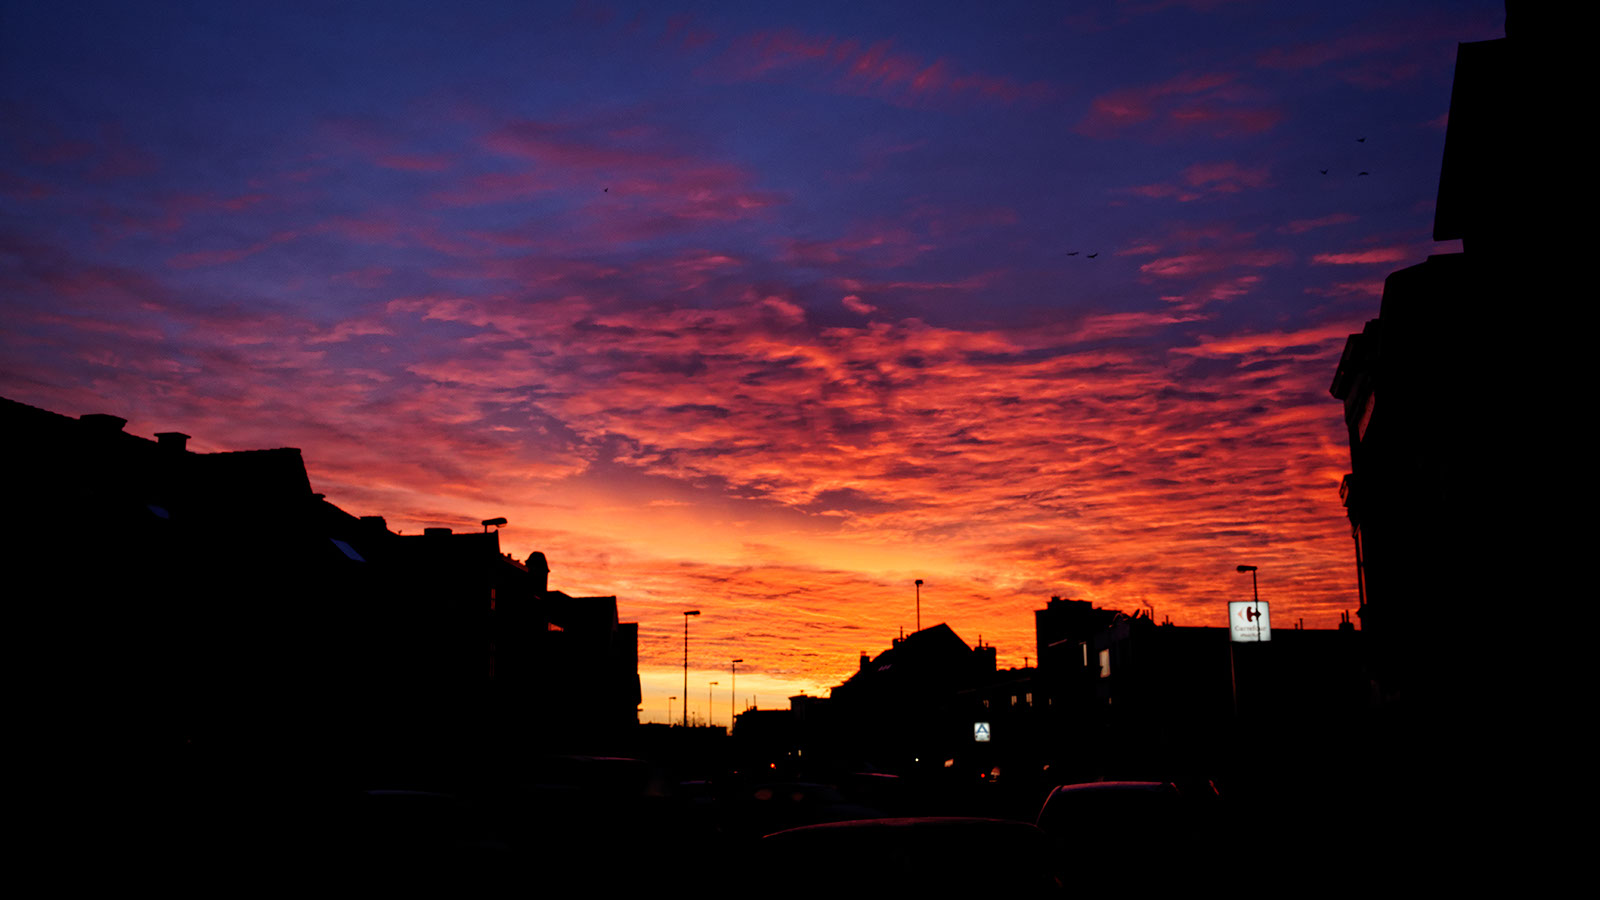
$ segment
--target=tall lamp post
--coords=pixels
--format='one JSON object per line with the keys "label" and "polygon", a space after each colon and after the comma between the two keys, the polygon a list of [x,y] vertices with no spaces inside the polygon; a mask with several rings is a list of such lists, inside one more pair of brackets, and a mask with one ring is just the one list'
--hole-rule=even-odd
{"label": "tall lamp post", "polygon": [[[1239,701],[1238,697],[1234,642],[1230,640],[1229,644],[1230,656],[1230,673],[1233,683],[1233,694],[1234,716],[1237,721],[1239,714]],[[1259,594],[1257,578],[1257,567],[1252,565],[1236,565],[1236,572],[1240,573],[1249,572],[1252,576],[1253,596],[1256,606],[1254,611],[1259,613]],[[1256,618],[1257,630],[1259,638],[1259,618]]]}
{"label": "tall lamp post", "polygon": [[1252,565],[1238,565],[1235,570],[1241,574],[1248,571],[1252,575],[1253,597],[1256,608],[1257,616],[1255,620],[1258,637],[1260,629],[1259,608],[1259,593],[1257,577],[1257,567]]}
{"label": "tall lamp post", "polygon": [[684,659],[683,670],[684,674],[683,683],[683,696],[685,701],[683,715],[683,725],[687,728],[687,690],[688,668],[688,626],[689,618],[701,615],[700,610],[684,611]]}
{"label": "tall lamp post", "polygon": [[667,721],[669,725],[672,717],[672,710],[671,708],[674,701],[678,699],[677,696],[669,696],[669,705]]}
{"label": "tall lamp post", "polygon": [[916,593],[916,625],[917,631],[921,631],[920,622],[920,588],[924,583],[923,579],[915,579]]}
{"label": "tall lamp post", "polygon": [[744,661],[741,659],[734,659],[730,662],[732,671],[731,676],[732,679],[730,687],[730,729],[732,728],[736,714],[736,680],[737,664]]}
{"label": "tall lamp post", "polygon": [[707,726],[710,727],[714,724],[714,718],[712,710],[714,709],[714,687],[720,684],[718,681],[710,681],[708,685],[708,709]]}

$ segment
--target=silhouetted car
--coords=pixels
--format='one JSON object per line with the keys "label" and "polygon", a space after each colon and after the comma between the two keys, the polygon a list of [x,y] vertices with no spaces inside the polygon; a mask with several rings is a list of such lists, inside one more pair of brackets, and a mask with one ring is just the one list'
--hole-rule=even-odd
{"label": "silhouetted car", "polygon": [[1011,820],[975,818],[909,817],[836,822],[795,828],[768,835],[759,843],[761,865],[751,870],[755,879],[764,873],[777,873],[772,884],[748,885],[750,890],[783,897],[866,896],[1012,897],[1062,897],[1062,883],[1054,869],[1048,840],[1035,825]]}
{"label": "silhouetted car", "polygon": [[1078,831],[1087,828],[1103,828],[1108,824],[1103,817],[1147,816],[1157,811],[1175,808],[1183,794],[1175,783],[1160,781],[1112,781],[1062,785],[1051,790],[1040,810],[1036,823],[1042,829],[1050,833]]}
{"label": "silhouetted car", "polygon": [[726,810],[729,826],[739,832],[755,837],[805,825],[877,818],[884,815],[882,810],[851,802],[833,785],[802,782],[769,782],[749,785],[731,799]]}
{"label": "silhouetted car", "polygon": [[1113,889],[1129,880],[1128,874],[1078,862],[1115,858],[1135,846],[1145,853],[1148,864],[1142,867],[1136,881],[1143,892],[1177,887],[1217,860],[1222,842],[1230,832],[1223,817],[1224,810],[1215,786],[1207,780],[1183,785],[1165,781],[1117,781],[1063,785],[1051,790],[1040,810],[1036,825],[1049,837],[1071,888],[1092,893]]}

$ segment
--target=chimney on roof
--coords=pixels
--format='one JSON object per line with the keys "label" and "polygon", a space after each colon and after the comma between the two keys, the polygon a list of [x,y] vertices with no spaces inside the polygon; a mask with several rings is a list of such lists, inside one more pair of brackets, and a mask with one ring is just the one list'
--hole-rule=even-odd
{"label": "chimney on roof", "polygon": [[121,432],[127,421],[126,419],[114,415],[98,414],[86,414],[79,417],[79,421],[97,434],[113,434]]}
{"label": "chimney on roof", "polygon": [[548,575],[550,570],[545,555],[541,552],[535,551],[527,558],[526,567],[533,579],[536,590],[542,594],[548,592]]}
{"label": "chimney on roof", "polygon": [[860,668],[863,672],[866,670],[870,662],[870,656],[866,653],[860,653]]}
{"label": "chimney on roof", "polygon": [[991,646],[981,645],[973,650],[976,669],[983,674],[994,674],[997,670],[997,650]]}
{"label": "chimney on roof", "polygon": [[174,452],[182,452],[186,450],[186,444],[191,436],[178,432],[162,432],[155,435],[161,448]]}

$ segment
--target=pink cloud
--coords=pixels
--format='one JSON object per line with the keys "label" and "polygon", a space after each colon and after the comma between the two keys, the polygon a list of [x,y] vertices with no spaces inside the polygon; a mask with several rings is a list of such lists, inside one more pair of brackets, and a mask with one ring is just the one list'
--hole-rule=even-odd
{"label": "pink cloud", "polygon": [[1340,253],[1327,253],[1314,255],[1313,264],[1336,265],[1355,265],[1391,263],[1413,258],[1413,252],[1407,247],[1390,247]]}
{"label": "pink cloud", "polygon": [[1265,68],[1290,70],[1313,68],[1354,56],[1393,51],[1414,41],[1415,36],[1400,28],[1392,28],[1388,30],[1349,34],[1329,40],[1303,43],[1288,47],[1274,47],[1257,57],[1257,64]]}
{"label": "pink cloud", "polygon": [[1176,277],[1214,270],[1216,263],[1208,256],[1201,254],[1186,254],[1160,258],[1140,266],[1140,272],[1161,277]]}
{"label": "pink cloud", "polygon": [[851,294],[843,297],[840,302],[848,309],[860,315],[869,315],[878,311],[876,307],[864,301],[857,295]]}
{"label": "pink cloud", "polygon": [[1278,354],[1306,347],[1321,346],[1325,348],[1336,343],[1342,346],[1351,329],[1347,323],[1312,327],[1290,332],[1266,332],[1214,338],[1204,338],[1192,347],[1176,348],[1173,352],[1186,355],[1214,357],[1231,356],[1257,356]]}
{"label": "pink cloud", "polygon": [[1140,241],[1128,247],[1117,251],[1114,255],[1121,256],[1153,255],[1160,252],[1160,246],[1152,241]]}
{"label": "pink cloud", "polygon": [[346,284],[365,289],[379,288],[393,272],[391,268],[383,266],[369,266],[361,269],[337,273],[329,277],[331,281],[338,284]]}
{"label": "pink cloud", "polygon": [[595,201],[575,210],[592,239],[603,241],[636,240],[678,231],[693,223],[744,219],[787,201],[782,194],[757,187],[750,171],[733,164],[683,155],[666,146],[635,146],[642,141],[649,144],[654,136],[636,129],[619,134],[590,126],[525,120],[498,127],[483,140],[487,148],[502,155],[531,160],[535,166],[526,170],[483,174],[431,196],[431,201],[439,205],[460,206],[501,203],[520,197],[559,190],[584,192],[593,196]]}
{"label": "pink cloud", "polygon": [[187,269],[222,265],[240,260],[260,253],[274,246],[294,240],[300,236],[296,231],[283,231],[270,236],[249,246],[219,250],[197,251],[175,255],[167,260],[167,267],[175,269]]}
{"label": "pink cloud", "polygon": [[1256,99],[1253,91],[1238,83],[1236,74],[1225,72],[1185,73],[1162,82],[1110,91],[1091,100],[1089,110],[1076,126],[1077,132],[1094,137],[1113,137],[1133,127],[1149,124],[1158,136],[1170,136],[1200,126],[1218,136],[1261,133],[1274,127],[1283,118],[1280,112]]}
{"label": "pink cloud", "polygon": [[377,157],[376,162],[381,167],[405,171],[428,172],[436,172],[448,170],[453,164],[452,158],[446,154],[388,154]]}
{"label": "pink cloud", "polygon": [[0,192],[18,202],[37,200],[50,196],[54,193],[54,189],[48,184],[8,172],[0,172]]}
{"label": "pink cloud", "polygon": [[717,36],[715,32],[707,28],[697,27],[692,17],[683,13],[670,17],[660,39],[662,44],[684,52],[693,52],[704,48],[716,40]]}
{"label": "pink cloud", "polygon": [[1345,282],[1317,287],[1306,288],[1306,293],[1332,297],[1343,296],[1364,296],[1376,298],[1382,296],[1384,285],[1381,279],[1367,282]]}
{"label": "pink cloud", "polygon": [[95,163],[87,174],[88,178],[107,181],[141,177],[155,172],[160,166],[157,158],[142,148],[135,146],[128,141],[121,126],[114,124],[107,124],[101,127],[101,145],[95,159]]}
{"label": "pink cloud", "polygon": [[1356,215],[1345,213],[1336,213],[1314,219],[1308,219],[1294,220],[1279,229],[1281,233],[1298,234],[1325,227],[1351,223],[1360,220]]}
{"label": "pink cloud", "polygon": [[1188,185],[1216,191],[1235,192],[1244,188],[1258,188],[1266,186],[1269,182],[1267,167],[1246,168],[1231,160],[1213,163],[1197,163],[1185,169],[1181,175]]}
{"label": "pink cloud", "polygon": [[520,171],[516,172],[496,172],[480,174],[433,193],[428,198],[430,202],[443,206],[475,206],[508,202],[555,190],[557,186],[549,174],[538,171]]}
{"label": "pink cloud", "polygon": [[[1342,72],[1339,76],[1345,81],[1356,86],[1371,90],[1389,89],[1402,82],[1414,79],[1425,70],[1424,64],[1416,59],[1397,62],[1390,60],[1368,61]],[[1432,71],[1433,67],[1428,65],[1427,70]]]}
{"label": "pink cloud", "polygon": [[1218,249],[1158,258],[1140,266],[1140,271],[1145,274],[1162,278],[1182,277],[1213,272],[1236,267],[1268,268],[1283,265],[1291,261],[1292,255],[1288,251],[1279,249]]}
{"label": "pink cloud", "polygon": [[1151,199],[1160,199],[1171,198],[1181,202],[1189,202],[1203,198],[1203,194],[1168,184],[1148,184],[1129,188],[1117,189],[1116,193],[1124,193]]}
{"label": "pink cloud", "polygon": [[754,33],[735,40],[726,53],[706,71],[718,78],[736,80],[755,80],[790,70],[813,78],[813,83],[828,83],[834,92],[877,97],[896,104],[913,106],[943,102],[983,101],[1004,103],[1037,102],[1050,98],[1056,90],[1044,82],[1024,83],[1002,76],[960,70],[946,58],[929,60],[896,50],[890,40],[868,44],[852,39],[808,35],[791,29]]}
{"label": "pink cloud", "polygon": [[1246,168],[1231,160],[1212,163],[1195,163],[1181,173],[1182,186],[1171,184],[1152,184],[1122,189],[1115,192],[1153,199],[1171,198],[1181,202],[1191,202],[1212,194],[1228,194],[1265,187],[1271,182],[1267,167]]}

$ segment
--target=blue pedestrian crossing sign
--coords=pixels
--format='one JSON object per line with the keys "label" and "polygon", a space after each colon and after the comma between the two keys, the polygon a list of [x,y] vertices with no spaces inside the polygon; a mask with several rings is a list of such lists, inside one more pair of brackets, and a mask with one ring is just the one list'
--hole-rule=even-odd
{"label": "blue pedestrian crossing sign", "polygon": [[990,731],[990,724],[987,722],[976,722],[974,728],[974,740],[977,742],[988,742],[991,740]]}

